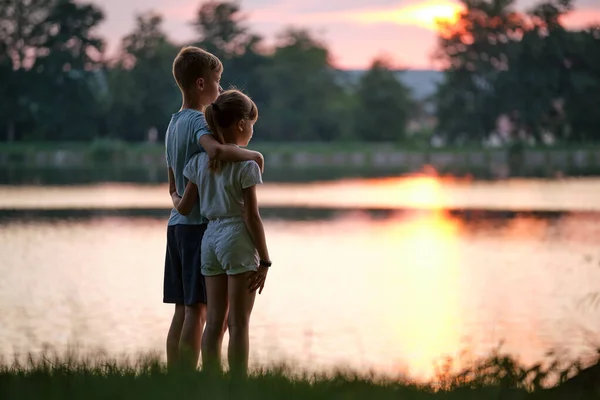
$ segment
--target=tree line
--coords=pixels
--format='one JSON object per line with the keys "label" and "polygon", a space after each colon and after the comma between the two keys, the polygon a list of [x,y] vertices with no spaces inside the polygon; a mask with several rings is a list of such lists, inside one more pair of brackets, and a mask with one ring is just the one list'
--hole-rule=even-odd
{"label": "tree line", "polygon": [[105,15],[96,5],[72,0],[0,0],[0,131],[0,141],[87,141],[104,138],[136,142],[162,138],[171,114],[180,107],[180,94],[171,75],[172,60],[183,45],[197,45],[217,55],[224,63],[223,86],[240,88],[253,97],[260,110],[257,139],[276,142],[323,141],[360,141],[405,142],[429,137],[430,131],[411,132],[408,122],[425,119],[432,112],[437,124],[432,132],[449,143],[480,142],[495,131],[500,116],[510,119],[510,138],[540,140],[549,133],[559,140],[588,141],[600,139],[600,113],[594,112],[600,104],[600,28],[568,32],[561,23],[561,16],[573,8],[570,0],[545,1],[526,14],[515,12],[512,0],[462,0],[466,8],[455,25],[441,25],[437,58],[445,64],[444,80],[432,98],[417,102],[398,77],[391,62],[378,58],[356,83],[332,65],[328,47],[308,30],[289,28],[280,33],[275,46],[267,48],[262,37],[249,29],[238,1],[210,1],[200,3],[193,24],[196,34],[191,43],[175,43],[164,33],[162,16],[150,11],[136,16],[134,29],[122,39],[117,56],[106,58],[104,40],[93,32]]}
{"label": "tree line", "polygon": [[561,22],[562,18],[573,9],[573,0],[552,0],[540,3],[524,14],[514,11],[514,0],[463,0],[466,9],[456,24],[442,24],[437,58],[446,65],[445,80],[440,86],[435,97],[438,125],[441,135],[451,142],[481,141],[498,129],[499,116],[504,116],[508,124],[506,131],[508,138],[515,142],[542,142],[552,140],[562,142],[587,142],[600,140],[600,114],[596,111],[600,105],[600,23],[579,31],[568,31]]}

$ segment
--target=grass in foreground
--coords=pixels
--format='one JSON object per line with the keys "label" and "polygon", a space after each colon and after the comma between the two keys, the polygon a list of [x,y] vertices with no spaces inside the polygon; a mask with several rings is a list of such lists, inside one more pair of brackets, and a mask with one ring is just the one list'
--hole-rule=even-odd
{"label": "grass in foreground", "polygon": [[[449,374],[442,369],[434,383],[419,384],[405,380],[393,380],[347,372],[324,374],[299,373],[285,366],[256,371],[245,381],[231,381],[228,376],[210,377],[201,372],[167,372],[165,366],[155,357],[143,357],[132,363],[118,363],[114,361],[65,360],[44,358],[38,361],[31,358],[25,365],[17,363],[0,368],[0,399],[182,399],[195,398],[218,399],[283,399],[287,400],[304,399],[342,399],[346,400],[363,399],[375,400],[394,399],[479,399],[600,399],[600,374],[592,367],[567,380],[576,371],[572,367],[558,371],[556,364],[544,369],[540,365],[527,369],[519,365],[508,357],[494,355],[457,374]],[[549,380],[560,383],[551,388],[545,388]]]}

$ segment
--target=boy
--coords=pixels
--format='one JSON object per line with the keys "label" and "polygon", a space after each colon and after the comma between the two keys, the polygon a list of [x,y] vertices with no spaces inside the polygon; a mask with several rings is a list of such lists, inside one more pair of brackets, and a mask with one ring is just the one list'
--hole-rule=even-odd
{"label": "boy", "polygon": [[[183,196],[187,182],[183,175],[183,169],[194,154],[200,151],[206,151],[210,158],[233,162],[238,161],[255,160],[263,169],[264,159],[260,153],[232,146],[222,145],[210,134],[203,113],[204,108],[215,100],[222,90],[220,83],[223,66],[217,57],[197,47],[185,47],[177,55],[173,64],[173,75],[181,91],[183,104],[180,110],[172,116],[165,139],[170,197]],[[186,216],[179,214],[175,208],[172,209],[167,229],[167,244],[164,277],[164,293],[163,302],[175,304],[175,310],[166,341],[167,355],[167,364],[170,369],[180,363],[187,368],[195,368],[198,362],[202,333],[206,318],[206,296],[204,280],[200,270],[200,253],[202,237],[208,222],[199,212],[197,203],[192,212]]]}

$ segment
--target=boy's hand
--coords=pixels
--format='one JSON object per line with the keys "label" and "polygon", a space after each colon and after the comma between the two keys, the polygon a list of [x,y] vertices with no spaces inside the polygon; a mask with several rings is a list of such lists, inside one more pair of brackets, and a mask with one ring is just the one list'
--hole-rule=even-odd
{"label": "boy's hand", "polygon": [[174,192],[170,194],[172,195],[171,196],[174,209],[175,208],[177,208],[179,204],[180,203],[182,198],[176,193],[178,192]]}
{"label": "boy's hand", "polygon": [[250,281],[249,288],[250,292],[253,293],[258,289],[260,295],[264,287],[267,274],[269,268],[264,266],[259,266],[258,270],[247,279]]}
{"label": "boy's hand", "polygon": [[258,151],[254,151],[255,155],[254,161],[257,163],[261,171],[261,173],[264,173],[264,159],[263,155],[259,152]]}

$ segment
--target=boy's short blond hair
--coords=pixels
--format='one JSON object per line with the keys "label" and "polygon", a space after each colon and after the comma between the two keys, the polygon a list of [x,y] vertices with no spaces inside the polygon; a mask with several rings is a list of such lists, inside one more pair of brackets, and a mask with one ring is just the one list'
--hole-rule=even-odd
{"label": "boy's short blond hair", "polygon": [[223,67],[221,62],[218,57],[200,48],[192,46],[183,47],[173,61],[173,75],[180,89],[184,92],[192,86],[198,78],[205,77],[209,73],[213,71],[221,71]]}

